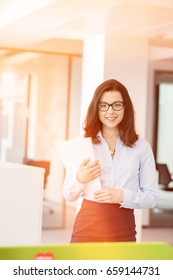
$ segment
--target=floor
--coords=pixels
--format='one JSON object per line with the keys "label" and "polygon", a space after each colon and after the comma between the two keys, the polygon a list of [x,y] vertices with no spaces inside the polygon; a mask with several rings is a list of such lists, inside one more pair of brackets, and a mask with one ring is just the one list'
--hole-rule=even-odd
{"label": "floor", "polygon": [[[73,209],[69,207],[66,213],[66,228],[64,229],[57,229],[57,226],[54,227],[50,227],[50,221],[49,221],[52,214],[52,212],[50,215],[46,214],[44,216],[44,223],[42,223],[46,226],[47,223],[48,227],[43,227],[42,234],[42,244],[69,244],[73,225],[75,217],[75,213]],[[173,245],[173,227],[146,227],[142,229],[142,242],[166,242],[169,244]]]}
{"label": "floor", "polygon": [[[165,242],[171,245],[173,245],[173,228],[151,228],[153,229],[147,228],[143,228],[142,231],[142,242]],[[57,230],[58,229],[47,229],[42,231],[42,244],[68,244],[70,240],[71,233],[71,229],[64,229],[66,230],[61,229]]]}

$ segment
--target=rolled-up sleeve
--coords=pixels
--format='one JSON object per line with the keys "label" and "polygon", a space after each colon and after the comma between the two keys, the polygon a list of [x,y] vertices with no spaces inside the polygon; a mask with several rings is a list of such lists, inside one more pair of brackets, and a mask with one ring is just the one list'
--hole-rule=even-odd
{"label": "rolled-up sleeve", "polygon": [[145,144],[146,144],[141,154],[138,180],[139,178],[139,186],[137,190],[128,189],[128,188],[123,189],[124,195],[124,200],[121,204],[122,207],[131,208],[152,208],[156,206],[158,198],[158,189],[157,176],[154,157],[150,146],[147,141]]}
{"label": "rolled-up sleeve", "polygon": [[66,173],[63,186],[63,196],[65,200],[70,201],[74,201],[78,199],[82,193],[85,187],[85,185],[78,182],[77,177],[76,179],[76,174],[71,174],[67,172]]}

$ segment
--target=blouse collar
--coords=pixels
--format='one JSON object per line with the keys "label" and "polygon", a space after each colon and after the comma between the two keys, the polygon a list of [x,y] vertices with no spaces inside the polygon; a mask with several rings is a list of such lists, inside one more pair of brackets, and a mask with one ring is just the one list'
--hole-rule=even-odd
{"label": "blouse collar", "polygon": [[[97,138],[100,139],[104,139],[104,138],[101,131],[99,131],[97,135]],[[122,142],[120,136],[118,136],[117,139],[118,141]]]}

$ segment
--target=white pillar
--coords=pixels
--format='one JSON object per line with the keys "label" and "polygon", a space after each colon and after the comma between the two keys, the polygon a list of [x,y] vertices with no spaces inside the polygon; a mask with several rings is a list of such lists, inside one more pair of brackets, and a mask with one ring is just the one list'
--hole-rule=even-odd
{"label": "white pillar", "polygon": [[103,82],[104,74],[104,42],[105,38],[103,34],[96,36],[91,36],[87,37],[84,41],[83,54],[82,78],[82,87],[81,108],[81,125],[82,123],[86,114],[88,106],[91,100],[95,90],[98,85],[102,82]]}

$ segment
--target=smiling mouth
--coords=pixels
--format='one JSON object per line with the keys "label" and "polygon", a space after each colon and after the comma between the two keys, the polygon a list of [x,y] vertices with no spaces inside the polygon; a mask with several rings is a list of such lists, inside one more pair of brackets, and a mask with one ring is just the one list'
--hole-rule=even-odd
{"label": "smiling mouth", "polygon": [[106,117],[107,120],[112,121],[117,119],[117,117]]}

